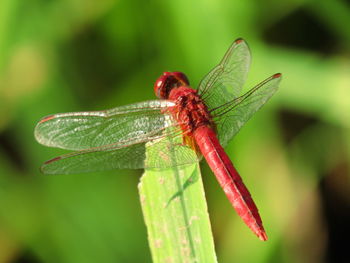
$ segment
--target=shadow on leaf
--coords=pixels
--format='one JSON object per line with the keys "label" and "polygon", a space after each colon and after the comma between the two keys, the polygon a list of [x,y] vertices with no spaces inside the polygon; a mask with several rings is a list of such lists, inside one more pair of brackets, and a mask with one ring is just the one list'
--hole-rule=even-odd
{"label": "shadow on leaf", "polygon": [[178,191],[173,195],[171,197],[167,203],[166,208],[167,208],[174,199],[182,195],[185,190],[191,185],[198,181],[199,177],[197,171],[196,173],[196,169],[195,168],[191,175],[184,183],[179,191]]}

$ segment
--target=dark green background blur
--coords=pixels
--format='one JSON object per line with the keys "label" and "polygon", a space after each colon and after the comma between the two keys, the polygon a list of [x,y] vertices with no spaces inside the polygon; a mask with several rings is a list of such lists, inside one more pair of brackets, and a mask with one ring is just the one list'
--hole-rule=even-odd
{"label": "dark green background blur", "polygon": [[350,152],[350,1],[332,0],[309,1],[303,0],[170,1],[56,0],[0,0],[0,262],[75,262],[151,262],[137,190],[138,181],[142,171],[124,170],[100,173],[63,176],[43,176],[38,169],[42,162],[64,151],[42,147],[34,140],[33,131],[36,122],[45,115],[60,112],[104,109],[154,98],[152,86],[155,80],[164,70],[179,70],[187,73],[193,86],[219,61],[234,38],[242,37],[249,43],[252,52],[253,62],[245,90],[276,72],[283,72],[282,86],[272,99],[241,131],[227,149],[250,190],[260,210],[269,238],[268,242],[260,242],[239,219],[205,163],[203,163],[203,176],[219,262],[350,262],[347,245],[350,232],[350,189],[349,184]]}

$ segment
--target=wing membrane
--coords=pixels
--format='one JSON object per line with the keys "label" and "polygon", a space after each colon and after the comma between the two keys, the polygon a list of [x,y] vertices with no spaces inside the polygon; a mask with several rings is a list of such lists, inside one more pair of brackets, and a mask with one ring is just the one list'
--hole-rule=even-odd
{"label": "wing membrane", "polygon": [[67,113],[53,115],[43,118],[35,128],[35,137],[41,143],[48,146],[74,150],[79,150],[49,160],[40,168],[44,174],[67,174],[119,169],[162,168],[192,163],[198,159],[196,153],[189,147],[183,144],[182,131],[178,124],[166,110],[169,107],[175,106],[173,102],[161,100],[137,103],[104,111]]}
{"label": "wing membrane", "polygon": [[199,85],[198,90],[209,109],[213,109],[230,101],[231,101],[239,96],[243,85],[247,77],[251,59],[249,48],[243,39],[236,39],[230,47],[221,61],[216,67],[205,76]]}
{"label": "wing membrane", "polygon": [[233,137],[240,129],[251,117],[251,116],[263,106],[277,90],[279,84],[281,80],[281,74],[275,74],[262,82],[256,86],[240,97],[234,100],[230,103],[226,104],[212,112],[213,116],[218,115],[219,119],[217,126],[218,136],[221,144],[222,144],[224,148]]}
{"label": "wing membrane", "polygon": [[[41,171],[46,174],[65,174],[91,172],[119,169],[163,168],[181,165],[189,164],[198,160],[196,153],[189,147],[181,143],[183,133],[179,132],[175,137],[160,136],[160,138],[153,142],[143,141],[126,146],[124,142],[75,152],[60,156],[48,161],[41,167]],[[176,142],[173,138],[177,138]]]}
{"label": "wing membrane", "polygon": [[177,124],[170,115],[162,111],[168,107],[174,106],[172,102],[164,100],[156,100],[138,103],[120,107],[104,111],[80,112],[58,114],[49,116],[42,119],[37,125],[35,129],[35,136],[38,142],[47,146],[73,150],[79,150],[111,144],[119,142],[126,142],[133,145],[133,140],[150,140],[155,136],[159,136],[161,131],[168,127],[173,126]]}

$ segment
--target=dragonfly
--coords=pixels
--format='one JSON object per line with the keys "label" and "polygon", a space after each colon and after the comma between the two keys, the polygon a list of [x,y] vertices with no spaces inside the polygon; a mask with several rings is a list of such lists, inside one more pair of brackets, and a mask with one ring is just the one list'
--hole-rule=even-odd
{"label": "dragonfly", "polygon": [[[267,237],[257,208],[248,190],[224,149],[231,139],[259,108],[266,103],[277,90],[281,79],[281,74],[277,73],[266,79],[242,95],[240,93],[247,76],[251,61],[250,51],[246,42],[240,38],[233,42],[218,65],[211,70],[200,82],[197,89],[192,88],[186,75],[181,72],[164,72],[155,82],[154,91],[158,99],[117,107],[110,110],[63,113],[46,116],[39,121],[35,128],[35,137],[38,142],[46,146],[72,150],[72,152],[59,156],[45,162],[41,167],[43,174],[65,174],[89,172],[118,169],[165,168],[195,163],[204,157],[232,205],[244,222],[261,240],[266,241]],[[150,148],[159,158],[148,158]]]}

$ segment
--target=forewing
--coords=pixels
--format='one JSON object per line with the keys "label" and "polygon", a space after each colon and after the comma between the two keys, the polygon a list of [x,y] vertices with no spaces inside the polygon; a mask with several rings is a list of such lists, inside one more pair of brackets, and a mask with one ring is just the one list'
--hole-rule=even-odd
{"label": "forewing", "polygon": [[251,117],[251,116],[263,106],[277,90],[281,79],[281,74],[278,73],[270,77],[259,84],[240,97],[229,103],[223,106],[212,112],[213,116],[218,116],[217,125],[217,130],[220,142],[225,147],[233,137],[240,129]]}
{"label": "forewing", "polygon": [[237,39],[232,44],[219,64],[208,73],[199,84],[198,90],[209,110],[214,109],[219,106],[224,104],[229,101],[231,101],[239,96],[243,85],[247,77],[251,59],[249,48],[243,39]]}
{"label": "forewing", "polygon": [[[119,169],[163,168],[193,163],[199,159],[196,154],[191,148],[179,142],[182,138],[182,134],[180,131],[175,134],[167,136],[160,136],[152,142],[146,141],[140,141],[131,145],[127,145],[124,143],[119,143],[75,152],[60,156],[48,161],[41,167],[41,171],[46,174],[65,174],[91,172]],[[173,138],[177,138],[176,142]]]}
{"label": "forewing", "polygon": [[174,106],[172,102],[164,100],[153,100],[129,105],[103,111],[79,112],[57,114],[45,117],[38,123],[35,129],[35,136],[38,142],[47,146],[73,150],[81,150],[89,148],[119,143],[127,143],[129,146],[136,143],[132,141],[147,141],[157,136],[167,127],[176,125],[176,123],[170,115],[163,111],[168,107]]}

